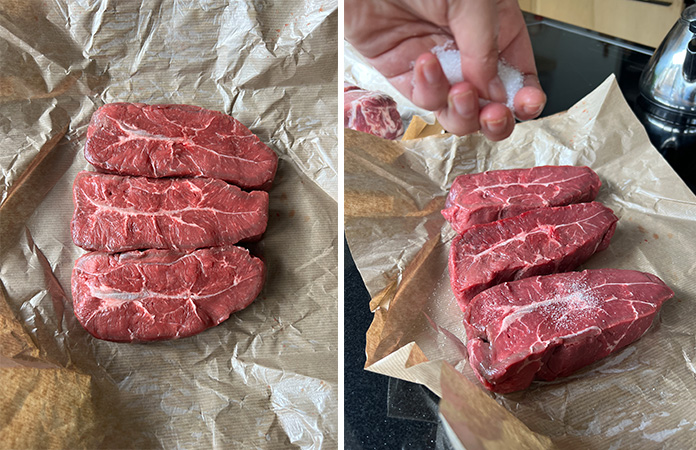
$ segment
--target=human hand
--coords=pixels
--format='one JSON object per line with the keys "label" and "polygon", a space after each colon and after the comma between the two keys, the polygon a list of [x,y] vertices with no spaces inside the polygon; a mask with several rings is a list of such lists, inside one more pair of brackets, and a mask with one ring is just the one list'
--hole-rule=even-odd
{"label": "human hand", "polygon": [[[510,135],[514,126],[514,116],[505,105],[507,93],[498,75],[498,61],[500,57],[524,74],[524,86],[514,97],[514,108],[517,118],[524,120],[535,118],[541,113],[546,102],[546,97],[539,83],[530,40],[524,20],[516,0],[348,0],[345,4],[345,35],[347,40],[402,93],[418,106],[435,112],[439,122],[447,130],[460,136],[480,130],[491,140],[502,140]],[[464,81],[450,85],[436,56],[431,53],[431,49],[453,39],[461,53],[461,64]],[[479,96],[492,102],[479,108]]]}

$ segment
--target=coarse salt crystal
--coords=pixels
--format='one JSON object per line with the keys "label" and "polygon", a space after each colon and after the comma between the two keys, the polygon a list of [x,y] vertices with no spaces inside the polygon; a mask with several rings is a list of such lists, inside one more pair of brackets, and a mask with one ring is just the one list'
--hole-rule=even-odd
{"label": "coarse salt crystal", "polygon": [[[455,48],[454,41],[450,40],[443,44],[432,48],[431,51],[438,59],[443,70],[450,84],[453,84],[464,81],[461,68],[461,60],[459,50]],[[505,87],[507,98],[506,106],[514,113],[514,98],[517,93],[524,85],[524,77],[520,71],[508,64],[502,58],[498,62],[498,74]],[[483,99],[479,99],[480,106],[486,105],[490,101]]]}

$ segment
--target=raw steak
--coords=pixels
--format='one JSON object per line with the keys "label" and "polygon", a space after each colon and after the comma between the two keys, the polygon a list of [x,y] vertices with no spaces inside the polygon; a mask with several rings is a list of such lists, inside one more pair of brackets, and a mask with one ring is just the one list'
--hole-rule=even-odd
{"label": "raw steak", "polygon": [[453,183],[446,201],[446,208],[441,212],[458,234],[476,224],[480,224],[518,215],[524,212],[538,208],[593,201],[598,193],[601,183],[596,173],[587,167],[565,166],[541,166],[528,169],[499,170],[458,176]]}
{"label": "raw steak", "polygon": [[344,82],[344,93],[351,90],[361,90],[361,88],[359,87],[346,82]]}
{"label": "raw steak", "polygon": [[471,367],[487,389],[501,393],[507,393],[527,388],[533,379],[550,380],[569,375],[577,370],[627,346],[644,334],[664,301],[674,296],[672,290],[654,275],[630,270],[600,269],[536,277],[502,284],[487,290],[475,297],[465,313],[465,324],[468,341],[467,346]]}
{"label": "raw steak", "polygon": [[199,176],[223,179],[246,189],[264,189],[269,187],[276,171],[278,156],[237,120],[225,114],[188,105],[149,105],[138,103],[112,103],[99,108],[93,115],[88,128],[85,156],[90,163],[102,171],[127,175],[153,177],[188,176]]}
{"label": "raw steak", "polygon": [[395,139],[403,133],[403,124],[394,100],[386,94],[364,90],[357,87],[344,84],[344,127],[371,134],[386,139]]}
{"label": "raw steak", "polygon": [[194,249],[204,247],[228,245],[244,240],[252,240],[261,236],[265,230],[268,218],[268,193],[263,191],[246,192],[221,180],[198,178],[149,179],[142,177],[126,177],[89,172],[80,172],[74,181],[73,190],[75,209],[71,227],[74,244],[89,250],[103,250],[114,252],[151,248]]}
{"label": "raw steak", "polygon": [[189,253],[169,250],[156,250],[138,251],[112,255],[101,252],[88,253],[77,260],[72,275],[72,292],[75,315],[86,330],[99,339],[121,342],[162,340],[191,336],[226,320],[230,314],[245,308],[259,295],[264,282],[265,268],[261,260],[250,255],[246,249],[231,246],[226,248],[213,248],[197,250]]}
{"label": "raw steak", "polygon": [[454,238],[450,249],[449,266],[451,286],[461,308],[465,309],[471,299],[480,292],[498,283],[528,277],[572,270],[585,261],[596,252],[605,249],[609,244],[618,220],[611,210],[597,201],[553,208],[540,208],[517,216],[486,224],[475,226]]}

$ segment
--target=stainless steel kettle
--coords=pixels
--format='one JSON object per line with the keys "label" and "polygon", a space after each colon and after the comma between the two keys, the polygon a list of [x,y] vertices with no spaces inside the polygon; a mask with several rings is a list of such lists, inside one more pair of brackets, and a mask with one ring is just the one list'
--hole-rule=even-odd
{"label": "stainless steel kettle", "polygon": [[640,94],[638,100],[638,116],[645,127],[653,144],[665,157],[693,190],[696,185],[696,4],[685,9],[678,20],[650,59],[640,78]]}
{"label": "stainless steel kettle", "polygon": [[641,76],[640,83],[640,94],[646,100],[656,105],[679,113],[696,115],[696,4],[685,9],[676,23],[653,55]]}

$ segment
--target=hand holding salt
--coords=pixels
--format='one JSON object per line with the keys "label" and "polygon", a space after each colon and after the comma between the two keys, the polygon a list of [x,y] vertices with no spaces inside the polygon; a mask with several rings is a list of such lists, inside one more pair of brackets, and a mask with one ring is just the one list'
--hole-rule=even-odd
{"label": "hand holding salt", "polygon": [[512,133],[516,118],[522,120],[534,119],[542,112],[546,99],[538,80],[531,44],[524,20],[516,0],[454,0],[433,3],[420,0],[353,0],[345,6],[345,27],[346,39],[403,94],[419,107],[434,111],[439,123],[449,132],[460,135],[481,131],[488,138],[496,141],[504,139]]}
{"label": "hand holding salt", "polygon": [[[460,51],[454,48],[454,41],[448,41],[443,45],[434,47],[431,52],[436,55],[444,73],[448,81],[451,85],[465,81],[462,72]],[[507,99],[505,105],[515,114],[514,99],[519,90],[524,86],[524,77],[521,72],[514,67],[506,63],[503,59],[499,59],[498,64],[498,74],[505,88]],[[490,100],[479,98],[479,107],[489,104]]]}

